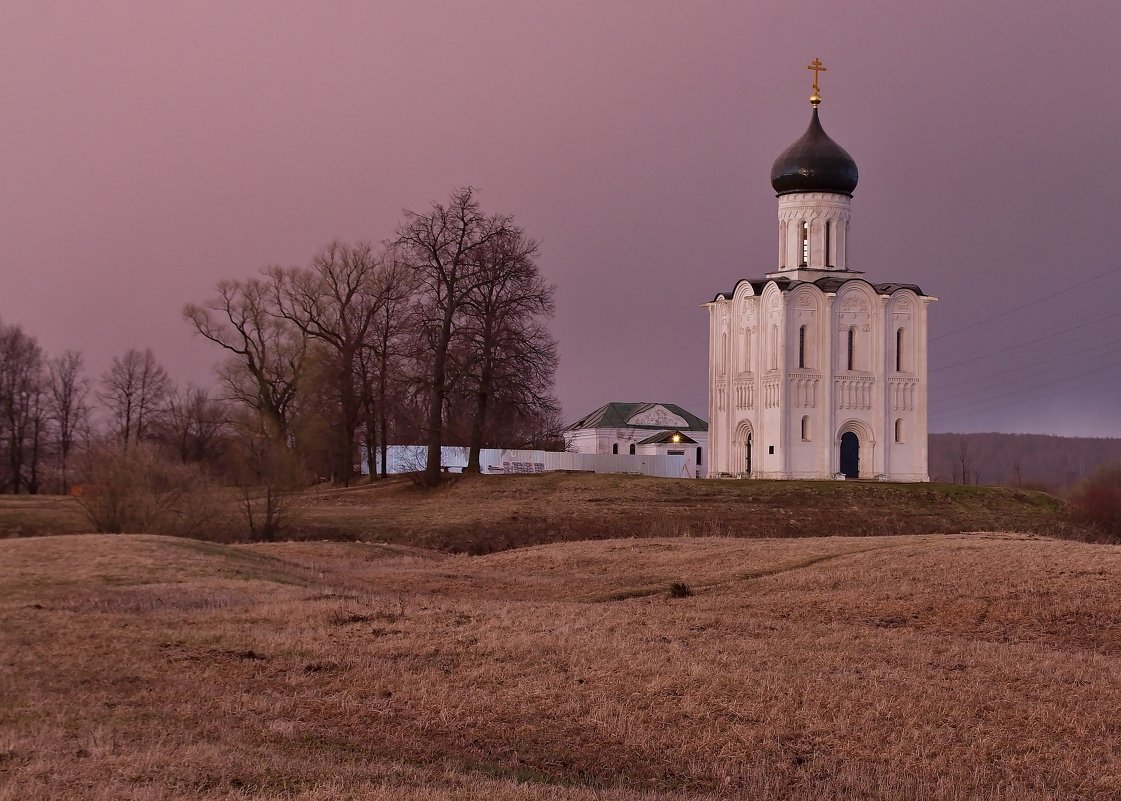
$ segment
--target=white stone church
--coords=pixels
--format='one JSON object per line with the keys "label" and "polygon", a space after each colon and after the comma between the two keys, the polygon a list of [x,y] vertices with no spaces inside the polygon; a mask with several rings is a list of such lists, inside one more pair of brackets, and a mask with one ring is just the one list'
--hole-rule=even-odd
{"label": "white stone church", "polygon": [[857,167],[851,156],[825,133],[819,120],[820,99],[815,78],[810,127],[774,163],[770,179],[778,198],[778,269],[758,279],[743,279],[705,305],[709,312],[709,475],[781,479],[864,478],[897,481],[928,481],[927,430],[927,305],[936,299],[912,284],[868,282],[849,262],[851,200],[858,181]]}

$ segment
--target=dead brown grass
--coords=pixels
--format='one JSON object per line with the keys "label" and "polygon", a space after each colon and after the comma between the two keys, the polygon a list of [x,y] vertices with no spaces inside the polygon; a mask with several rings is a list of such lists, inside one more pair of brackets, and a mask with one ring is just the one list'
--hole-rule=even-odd
{"label": "dead brown grass", "polygon": [[79,533],[89,529],[89,524],[76,500],[72,497],[44,495],[28,496],[0,495],[0,538],[54,535],[62,533]]}
{"label": "dead brown grass", "polygon": [[[1112,799],[1121,796],[1121,548],[1005,535],[763,540],[684,538],[564,543],[470,558],[390,545],[306,542],[237,547],[145,536],[54,537],[0,542],[0,800],[19,799],[552,799],[556,801],[724,799]],[[687,582],[694,596],[670,598],[673,581]]]}
{"label": "dead brown grass", "polygon": [[372,539],[413,544],[441,550],[479,554],[543,543],[624,537],[727,536],[738,537],[878,536],[901,533],[955,533],[983,530],[1006,530],[1079,537],[1087,533],[1070,523],[1061,501],[1045,493],[999,487],[867,482],[701,481],[632,476],[552,473],[534,476],[461,476],[432,491],[398,480],[363,487],[318,491],[305,507],[305,536]]}
{"label": "dead brown grass", "polygon": [[[552,542],[629,537],[749,537],[879,536],[901,533],[956,533],[983,530],[1019,531],[1086,539],[1093,533],[1071,522],[1061,501],[1045,493],[999,487],[863,482],[700,481],[634,476],[554,473],[534,476],[456,476],[437,489],[425,489],[400,478],[359,487],[311,489],[300,497],[299,522],[281,534],[284,539],[373,540],[476,555]],[[81,533],[89,530],[74,499],[0,497],[0,536]],[[215,523],[213,529],[196,535],[217,542],[245,541],[246,528]]]}

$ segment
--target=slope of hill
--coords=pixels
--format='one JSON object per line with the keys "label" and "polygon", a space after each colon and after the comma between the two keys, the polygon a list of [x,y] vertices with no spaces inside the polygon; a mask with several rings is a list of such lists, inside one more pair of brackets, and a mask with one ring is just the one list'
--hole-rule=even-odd
{"label": "slope of hill", "polygon": [[[406,544],[454,552],[482,553],[550,542],[617,537],[685,536],[711,535],[749,537],[857,536],[1003,530],[1080,536],[1080,530],[1066,522],[1061,502],[1045,493],[997,487],[856,482],[693,481],[636,476],[554,473],[545,475],[457,477],[436,490],[423,490],[402,479],[346,489],[320,489],[302,495],[299,521],[289,533],[299,539],[360,539]],[[0,531],[30,534],[81,532],[84,524],[73,499],[56,498],[46,502],[0,497]],[[224,541],[241,538],[242,530],[232,523],[209,532],[208,538]]]}
{"label": "slope of hill", "polygon": [[785,537],[826,536],[857,536],[999,530],[1056,534],[1070,533],[1060,501],[1044,493],[989,487],[862,482],[694,481],[637,476],[556,473],[534,476],[463,477],[431,492],[400,482],[319,493],[305,511],[303,525],[308,536],[362,537],[475,554],[551,542],[615,537],[684,536]]}
{"label": "slope of hill", "polygon": [[969,476],[969,483],[1012,486],[1041,485],[1059,490],[1069,487],[1092,474],[1099,467],[1110,464],[1121,464],[1121,439],[1060,437],[1047,435],[990,433],[960,434],[947,433],[929,435],[929,468],[931,477],[936,481],[961,482],[963,471]]}
{"label": "slope of hill", "polygon": [[[147,536],[56,537],[0,541],[0,799],[250,799],[447,801],[477,798],[528,801],[691,801],[723,799],[1100,799],[1121,797],[1121,683],[1121,548],[1002,535],[760,540],[689,538],[566,543],[474,557],[359,543],[287,543],[239,547]],[[670,598],[671,581],[691,586],[692,597]]]}

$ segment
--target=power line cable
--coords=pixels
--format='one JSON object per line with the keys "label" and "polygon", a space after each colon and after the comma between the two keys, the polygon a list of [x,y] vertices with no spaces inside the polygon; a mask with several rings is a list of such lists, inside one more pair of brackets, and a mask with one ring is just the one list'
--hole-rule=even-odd
{"label": "power line cable", "polygon": [[[1029,397],[996,406],[983,409],[976,411],[991,411],[1028,402],[1036,401],[1111,382],[1121,380],[1121,376],[1112,376],[1087,384],[1080,384],[1066,388],[1058,392],[1050,393],[1036,397]],[[945,418],[954,414],[963,409],[980,403],[984,403],[1013,395],[1024,395],[1020,392],[1015,392],[991,398],[943,411],[931,416],[931,419]],[[1063,383],[1059,381],[1048,384]]]}
{"label": "power line cable", "polygon": [[1116,273],[1121,272],[1121,264],[1104,272],[1071,285],[1064,289],[1055,292],[1051,292],[1045,296],[984,319],[963,327],[929,339],[929,342],[934,342],[975,328],[1005,317],[1022,310],[1042,303],[1051,301],[1056,297],[1083,288],[1087,284]]}
{"label": "power line cable", "polygon": [[928,372],[936,372],[974,362],[987,357],[997,355],[1053,338],[1060,335],[1085,328],[1091,325],[1121,316],[1121,310],[1072,327],[1001,349],[978,355],[962,361],[930,369]]}
{"label": "power line cable", "polygon": [[[953,401],[1002,387],[1007,386],[1030,379],[1090,362],[1100,360],[1105,356],[1110,355],[1112,351],[1101,354],[1094,354],[1081,359],[1069,360],[1063,364],[1043,369],[1039,369],[1028,375],[996,382],[970,390],[956,393],[941,400],[946,401]],[[991,377],[987,375],[976,378],[971,381],[982,380]],[[1030,365],[1026,367],[1015,368],[1018,372],[1034,365]],[[1109,369],[1111,364],[1106,363],[1101,366]],[[1114,349],[1120,353],[1121,349]],[[1011,371],[1002,371],[1006,373]]]}
{"label": "power line cable", "polygon": [[[988,379],[993,377],[1023,370],[1033,369],[1042,364],[1046,364],[1055,361],[1068,359],[1071,354],[1064,353],[1043,359],[1031,364],[1023,365],[992,373],[946,384],[940,384],[929,387],[933,391],[951,388]],[[1121,339],[1119,339],[1082,349],[1078,348],[1079,352],[1089,354],[1094,351],[1116,345],[1121,345]],[[1120,349],[1116,349],[1092,356],[1082,361],[1102,357]]]}
{"label": "power line cable", "polygon": [[957,411],[977,405],[1015,395],[1026,395],[1030,396],[1035,390],[1052,386],[1080,378],[1089,376],[1085,375],[1079,376],[1069,376],[1036,385],[1032,388],[1018,390],[1002,393],[992,396],[971,401],[941,412],[938,414],[944,414]]}

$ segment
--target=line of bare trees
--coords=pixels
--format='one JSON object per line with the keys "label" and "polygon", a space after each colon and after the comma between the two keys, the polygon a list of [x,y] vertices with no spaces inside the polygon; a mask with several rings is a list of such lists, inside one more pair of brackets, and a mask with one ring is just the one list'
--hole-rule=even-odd
{"label": "line of bare trees", "polygon": [[225,351],[215,390],[174,383],[151,350],[131,349],[116,358],[96,382],[85,375],[81,353],[69,350],[51,359],[19,326],[0,324],[0,493],[67,492],[72,483],[93,480],[75,467],[75,455],[145,448],[170,463],[201,466],[224,483],[256,488],[323,477],[344,485],[353,480],[358,455],[364,452],[370,476],[385,477],[390,444],[427,444],[426,482],[439,481],[441,446],[468,446],[470,470],[479,471],[482,448],[552,445],[559,435],[559,412],[553,389],[558,349],[546,325],[554,310],[553,288],[541,276],[537,265],[538,245],[509,216],[483,213],[474,190],[468,186],[424,212],[406,212],[392,240],[380,244],[336,242],[321,250],[306,267],[269,267],[249,279],[222,281],[210,301],[186,306],[183,313],[196,332]]}
{"label": "line of bare trees", "polygon": [[344,485],[351,481],[360,444],[372,476],[385,476],[389,444],[424,442],[429,450],[424,479],[431,484],[440,480],[442,445],[468,446],[469,469],[478,471],[483,447],[536,445],[557,435],[559,408],[552,390],[558,349],[546,325],[554,310],[553,288],[541,277],[536,261],[539,246],[509,216],[483,213],[472,187],[456,190],[446,203],[435,203],[425,212],[407,212],[393,239],[381,245],[334,243],[316,255],[308,267],[270,267],[251,279],[219,283],[216,296],[206,303],[188,305],[183,313],[198,333],[228,352],[220,375],[228,393],[256,422],[258,435],[300,455],[311,468]]}
{"label": "line of bare trees", "polygon": [[229,429],[229,411],[205,389],[189,386],[177,388],[151,351],[130,349],[115,359],[95,384],[86,374],[81,353],[71,350],[49,358],[35,339],[16,325],[0,325],[0,493],[66,493],[73,482],[85,480],[81,469],[75,469],[75,456],[93,444],[113,443],[123,449],[147,443],[166,453],[169,459],[183,463],[212,463],[220,457]]}

